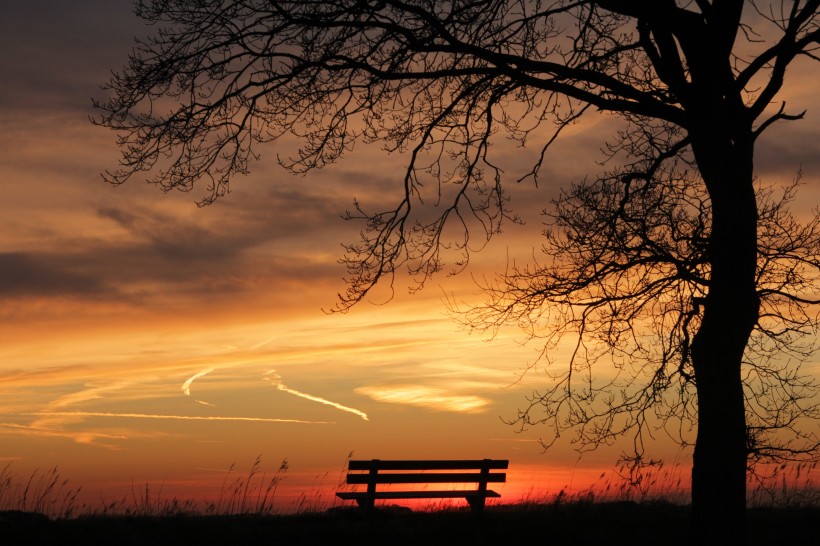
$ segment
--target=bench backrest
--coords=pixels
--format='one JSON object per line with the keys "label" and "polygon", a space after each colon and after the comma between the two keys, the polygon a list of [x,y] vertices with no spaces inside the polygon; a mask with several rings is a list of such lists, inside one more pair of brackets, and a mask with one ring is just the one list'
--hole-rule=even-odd
{"label": "bench backrest", "polygon": [[502,483],[506,481],[506,472],[491,472],[491,470],[507,469],[509,461],[485,459],[481,460],[384,460],[375,459],[371,460],[349,460],[347,484],[366,484],[371,486],[378,484],[460,483],[478,483],[480,488],[486,488],[486,483]]}

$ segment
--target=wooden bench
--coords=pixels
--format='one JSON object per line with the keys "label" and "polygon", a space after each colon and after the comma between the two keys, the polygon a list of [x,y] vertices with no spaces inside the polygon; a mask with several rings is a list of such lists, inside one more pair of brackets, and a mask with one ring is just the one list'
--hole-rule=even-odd
{"label": "wooden bench", "polygon": [[[506,472],[491,472],[491,470],[508,469],[509,460],[384,460],[375,459],[371,460],[350,460],[346,482],[352,485],[367,485],[367,490],[358,492],[344,491],[337,492],[337,496],[344,500],[355,500],[360,508],[367,510],[372,509],[377,499],[465,498],[473,512],[482,512],[487,497],[498,498],[500,494],[487,488],[488,483],[502,483],[506,481]],[[377,490],[377,486],[391,484],[471,484],[478,484],[476,489],[459,490],[455,489],[437,490]]]}

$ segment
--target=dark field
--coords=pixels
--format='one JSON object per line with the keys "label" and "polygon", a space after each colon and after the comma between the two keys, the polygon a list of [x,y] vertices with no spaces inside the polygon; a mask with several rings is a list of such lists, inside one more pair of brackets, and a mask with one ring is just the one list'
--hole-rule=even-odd
{"label": "dark field", "polygon": [[[356,509],[342,509],[324,513],[272,516],[166,516],[156,517],[96,516],[51,520],[39,515],[16,512],[0,512],[0,546],[47,545],[128,545],[151,546],[174,545],[231,545],[334,544],[413,545],[426,546],[440,544],[499,545],[511,544],[590,545],[656,545],[671,546],[688,544],[689,507],[661,503],[641,504],[623,502],[544,505],[515,505],[491,507],[479,515],[464,511],[412,512],[405,509],[382,508],[369,515],[360,514]],[[756,508],[748,510],[749,545],[815,545],[820,538],[820,507],[806,508]]]}

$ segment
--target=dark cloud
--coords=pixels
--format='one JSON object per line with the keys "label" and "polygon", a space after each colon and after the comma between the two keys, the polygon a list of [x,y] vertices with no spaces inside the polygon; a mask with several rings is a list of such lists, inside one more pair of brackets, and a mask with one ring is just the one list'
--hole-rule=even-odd
{"label": "dark cloud", "polygon": [[96,294],[104,291],[104,281],[76,268],[72,261],[61,255],[14,252],[12,253],[0,253],[0,297],[9,298],[30,296],[77,295],[85,295]]}
{"label": "dark cloud", "polygon": [[0,71],[3,75],[3,84],[0,88],[0,110],[13,110],[19,114],[32,110],[42,112],[68,104],[77,105],[90,109],[90,100],[105,80],[110,69],[122,64],[133,43],[133,36],[142,33],[143,23],[130,13],[130,2],[113,2],[102,0],[74,0],[70,2],[57,2],[46,0],[29,0],[25,2],[6,2],[3,6],[3,15],[0,19]]}
{"label": "dark cloud", "polygon": [[[16,52],[51,59],[47,67],[58,67],[58,59],[81,53],[90,59],[104,57],[116,58],[122,53],[111,49],[130,49],[135,37],[146,34],[150,27],[134,15],[132,2],[112,2],[108,0],[73,0],[69,2],[56,2],[52,0],[27,0],[23,2],[9,2],[4,5],[4,16],[0,26],[4,32],[2,42]],[[61,73],[70,73],[76,66],[86,66],[82,57],[67,65],[61,66]],[[19,63],[21,58],[8,60]]]}
{"label": "dark cloud", "polygon": [[[757,143],[755,154],[755,166],[756,172],[770,176],[775,176],[792,178],[799,169],[816,176],[820,171],[820,131],[816,126],[800,121],[795,122],[783,122],[779,125],[772,126]],[[814,116],[820,116],[820,110]]]}
{"label": "dark cloud", "polygon": [[[293,245],[285,246],[276,242],[291,242],[285,230],[292,224],[283,224],[276,214],[263,214],[261,209],[243,210],[243,215],[195,213],[185,218],[148,209],[107,206],[96,209],[98,217],[109,220],[125,233],[111,240],[64,237],[54,249],[0,253],[0,298],[52,297],[57,296],[93,300],[116,299],[122,301],[144,299],[153,294],[159,298],[193,294],[215,297],[243,292],[270,292],[282,287],[328,282],[341,284],[341,273],[336,263],[327,259],[327,254]],[[313,236],[319,228],[314,226]]]}
{"label": "dark cloud", "polygon": [[110,219],[129,232],[139,243],[121,248],[127,252],[153,256],[152,261],[165,261],[175,264],[181,263],[226,262],[234,260],[241,251],[254,243],[252,239],[237,234],[213,232],[191,222],[186,222],[169,215],[144,210],[137,213],[114,207],[102,207],[97,210],[99,217]]}
{"label": "dark cloud", "polygon": [[297,259],[300,248],[277,248],[276,241],[287,240],[288,227],[297,233],[304,228],[289,223],[282,225],[276,214],[263,212],[257,209],[244,210],[242,215],[222,214],[207,215],[207,211],[196,211],[192,218],[185,219],[149,210],[129,210],[109,207],[99,209],[100,216],[111,219],[131,234],[131,241],[106,250],[106,256],[112,258],[120,278],[196,285],[201,282],[225,286],[241,285],[248,279],[296,276],[302,279],[306,273],[296,262],[305,263],[305,258]]}

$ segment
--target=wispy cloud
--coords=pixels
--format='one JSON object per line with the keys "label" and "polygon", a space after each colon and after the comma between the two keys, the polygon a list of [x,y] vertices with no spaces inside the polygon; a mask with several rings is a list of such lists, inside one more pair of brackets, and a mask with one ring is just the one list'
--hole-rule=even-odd
{"label": "wispy cloud", "polygon": [[257,422],[284,423],[315,424],[335,424],[331,421],[318,421],[291,419],[252,417],[222,416],[205,416],[173,415],[130,413],[102,412],[94,412],[74,411],[72,412],[35,412],[27,415],[32,415],[40,417],[51,417],[55,416],[68,417],[100,417],[123,418],[167,420],[217,421],[234,421]]}
{"label": "wispy cloud", "polygon": [[39,417],[28,425],[34,429],[48,429],[59,430],[64,425],[82,421],[82,416],[73,415],[65,409],[71,406],[81,404],[101,399],[114,392],[121,391],[132,385],[132,383],[123,381],[118,381],[103,385],[90,385],[83,389],[61,396],[46,404],[38,413],[27,413],[21,412],[20,415],[35,415]]}
{"label": "wispy cloud", "polygon": [[264,378],[272,383],[274,387],[281,391],[315,402],[330,406],[340,410],[354,414],[360,417],[365,421],[369,421],[367,414],[357,409],[350,407],[319,397],[312,395],[290,388],[283,384],[281,376],[278,375],[275,370],[270,370],[264,374]]}
{"label": "wispy cloud", "polygon": [[[8,433],[32,436],[68,438],[82,444],[98,444],[100,440],[127,440],[128,436],[102,433],[90,431],[73,431],[47,427],[36,425],[25,425],[13,423],[0,423],[0,428],[5,429],[4,432]],[[115,445],[102,443],[101,446],[116,449]]]}
{"label": "wispy cloud", "polygon": [[409,384],[407,385],[371,386],[357,388],[355,392],[365,395],[377,401],[381,402],[426,407],[434,410],[465,413],[482,413],[492,402],[487,398],[474,395],[455,395],[442,388]]}
{"label": "wispy cloud", "polygon": [[105,396],[113,392],[120,391],[132,386],[132,383],[127,381],[115,381],[110,383],[101,385],[90,385],[83,389],[60,397],[48,404],[48,408],[62,408],[101,399]]}

